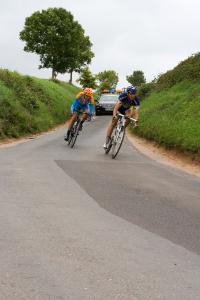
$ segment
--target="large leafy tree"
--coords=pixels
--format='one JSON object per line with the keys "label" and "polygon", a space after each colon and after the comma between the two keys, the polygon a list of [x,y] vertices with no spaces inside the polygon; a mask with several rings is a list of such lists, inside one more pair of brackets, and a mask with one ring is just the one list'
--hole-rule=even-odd
{"label": "large leafy tree", "polygon": [[118,81],[118,74],[113,70],[106,70],[97,74],[97,78],[99,82],[99,90],[102,91],[102,90],[116,88]]}
{"label": "large leafy tree", "polygon": [[72,39],[73,41],[73,54],[70,59],[69,62],[68,72],[70,73],[70,84],[72,81],[72,74],[74,71],[77,72],[81,72],[81,70],[89,64],[94,56],[94,54],[91,50],[92,44],[90,41],[89,37],[84,35],[84,31],[81,26],[77,23],[76,23],[74,27],[74,31]]}
{"label": "large leafy tree", "polygon": [[28,52],[32,52],[40,55],[40,63],[39,68],[52,68],[52,78],[54,79],[58,73],[64,73],[68,72],[72,73],[74,70],[78,70],[83,66],[91,61],[93,54],[91,50],[92,45],[88,37],[84,35],[84,31],[80,24],[74,20],[73,15],[69,12],[62,8],[48,8],[50,9],[35,12],[31,16],[26,18],[24,28],[20,33],[20,39],[26,42],[24,50]]}
{"label": "large leafy tree", "polygon": [[143,71],[137,70],[138,71],[134,71],[132,75],[128,76],[126,76],[126,80],[131,84],[135,86],[139,86],[144,83],[146,82],[146,81]]}
{"label": "large leafy tree", "polygon": [[77,80],[83,88],[89,87],[95,89],[97,87],[96,80],[96,76],[92,74],[88,67],[85,68],[81,70],[83,71],[81,71],[79,79]]}

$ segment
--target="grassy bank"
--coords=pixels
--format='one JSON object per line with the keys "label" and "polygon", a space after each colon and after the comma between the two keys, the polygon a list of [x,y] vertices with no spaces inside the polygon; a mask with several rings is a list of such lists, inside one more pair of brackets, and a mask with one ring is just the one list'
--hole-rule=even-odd
{"label": "grassy bank", "polygon": [[35,78],[28,76],[23,76],[15,72],[11,72],[7,70],[1,69],[0,70],[0,140],[13,137],[15,138],[27,135],[27,134],[45,131],[53,127],[66,121],[66,114],[73,98],[77,94],[79,90],[77,87],[61,82],[56,83],[49,80]]}
{"label": "grassy bank", "polygon": [[188,152],[200,155],[200,80],[183,80],[169,87],[161,89],[156,87],[142,102],[140,116],[140,127],[135,131],[137,135],[141,136],[150,140],[156,141],[158,144],[163,145],[168,148],[175,148],[183,152]]}

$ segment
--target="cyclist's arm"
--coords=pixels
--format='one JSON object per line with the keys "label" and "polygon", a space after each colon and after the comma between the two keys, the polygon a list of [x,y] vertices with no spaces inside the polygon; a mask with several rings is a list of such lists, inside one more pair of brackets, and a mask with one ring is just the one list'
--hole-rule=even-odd
{"label": "cyclist's arm", "polygon": [[115,106],[113,112],[113,117],[115,117],[116,116],[119,109],[122,105],[123,104],[119,101],[118,101]]}
{"label": "cyclist's arm", "polygon": [[95,103],[94,99],[95,98],[91,97],[90,102],[91,105],[94,105]]}
{"label": "cyclist's arm", "polygon": [[140,105],[140,101],[138,97],[136,96],[134,100],[134,104],[132,108],[132,116],[137,119],[138,119],[139,109]]}
{"label": "cyclist's arm", "polygon": [[134,106],[131,106],[130,111],[131,109],[131,115],[130,113],[131,117],[134,117],[134,110],[135,110]]}
{"label": "cyclist's arm", "polygon": [[83,94],[85,93],[81,92],[76,95],[76,99],[78,100],[83,96],[85,95]]}
{"label": "cyclist's arm", "polygon": [[137,106],[133,106],[131,110],[131,116],[135,121],[134,120],[135,126],[133,127],[137,127],[138,126],[139,112],[139,105]]}

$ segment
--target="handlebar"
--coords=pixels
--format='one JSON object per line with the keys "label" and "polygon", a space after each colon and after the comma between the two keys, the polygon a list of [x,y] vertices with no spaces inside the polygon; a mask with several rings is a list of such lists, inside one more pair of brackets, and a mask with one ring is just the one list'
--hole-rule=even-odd
{"label": "handlebar", "polygon": [[138,121],[137,120],[133,118],[131,118],[122,114],[118,113],[117,116],[124,117],[126,119],[128,119],[134,122]]}

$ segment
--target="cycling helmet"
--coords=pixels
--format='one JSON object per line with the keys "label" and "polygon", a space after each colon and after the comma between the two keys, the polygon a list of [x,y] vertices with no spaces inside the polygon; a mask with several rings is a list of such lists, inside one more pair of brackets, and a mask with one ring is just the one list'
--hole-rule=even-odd
{"label": "cycling helmet", "polygon": [[126,91],[128,92],[126,93],[135,94],[136,94],[137,90],[136,87],[132,86],[128,86],[130,87],[127,87]]}
{"label": "cycling helmet", "polygon": [[85,88],[84,91],[83,91],[86,96],[91,97],[93,94],[93,92],[91,88]]}

